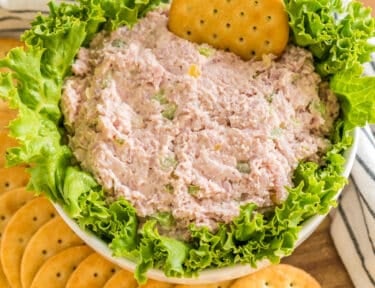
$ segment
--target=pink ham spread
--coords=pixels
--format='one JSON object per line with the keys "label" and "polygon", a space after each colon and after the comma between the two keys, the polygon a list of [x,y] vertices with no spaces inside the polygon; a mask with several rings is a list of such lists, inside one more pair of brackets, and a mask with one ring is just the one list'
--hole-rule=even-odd
{"label": "pink ham spread", "polygon": [[66,80],[61,104],[69,137],[69,144],[82,168],[91,173],[104,188],[110,199],[123,196],[135,207],[140,219],[161,215],[170,215],[174,220],[174,235],[182,235],[190,223],[214,230],[219,223],[228,223],[239,214],[240,206],[250,202],[257,204],[259,208],[273,207],[285,200],[288,194],[286,187],[292,187],[292,175],[299,162],[305,160],[319,161],[321,155],[330,145],[327,139],[339,110],[336,98],[327,86],[314,71],[311,54],[301,48],[289,46],[283,55],[277,59],[271,55],[263,57],[262,61],[244,61],[230,52],[215,50],[209,46],[192,43],[173,35],[167,28],[168,12],[160,10],[150,13],[131,29],[124,27],[110,33],[98,35],[88,48],[81,49],[73,66],[72,75]]}

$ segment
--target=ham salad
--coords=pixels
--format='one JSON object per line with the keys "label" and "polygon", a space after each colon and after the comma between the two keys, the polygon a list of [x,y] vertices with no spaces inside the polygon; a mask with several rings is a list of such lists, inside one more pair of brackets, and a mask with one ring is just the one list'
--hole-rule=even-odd
{"label": "ham salad", "polygon": [[69,144],[78,162],[83,169],[91,173],[104,188],[109,200],[124,197],[134,206],[140,220],[167,214],[173,223],[163,233],[180,238],[187,238],[188,225],[205,226],[214,231],[220,223],[230,223],[239,213],[240,207],[247,203],[254,203],[261,209],[271,208],[283,202],[288,195],[287,187],[293,187],[292,177],[295,169],[300,161],[309,160],[320,162],[320,156],[330,147],[329,137],[340,108],[335,95],[328,89],[328,85],[315,72],[310,51],[290,45],[279,59],[269,54],[260,60],[244,61],[232,53],[216,50],[205,44],[199,45],[180,38],[169,31],[167,25],[168,11],[158,10],[149,13],[132,28],[123,27],[109,34],[103,32],[94,39],[88,48],[81,48],[73,67],[72,74],[65,82],[61,105],[69,135]]}

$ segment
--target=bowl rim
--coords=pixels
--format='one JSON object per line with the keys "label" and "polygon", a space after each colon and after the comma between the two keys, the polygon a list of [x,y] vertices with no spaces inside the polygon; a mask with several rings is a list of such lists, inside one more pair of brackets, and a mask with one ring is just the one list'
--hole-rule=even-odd
{"label": "bowl rim", "polygon": [[[271,264],[269,260],[265,259],[257,262],[256,268],[245,264],[238,264],[226,267],[214,269],[208,269],[201,271],[197,277],[184,277],[180,278],[174,277],[167,277],[162,270],[154,269],[147,270],[147,277],[155,280],[177,284],[206,284],[236,279],[254,272]],[[93,233],[82,229],[73,219],[69,217],[60,204],[56,203],[52,203],[59,214],[67,224],[88,246],[108,260],[129,271],[134,272],[136,268],[136,263],[128,259],[121,257],[114,257],[112,251],[107,244]],[[310,236],[316,229],[329,213],[322,215],[315,215],[303,223],[296,242],[295,249]],[[352,169],[358,148],[359,134],[359,128],[355,128],[352,132],[353,144],[343,153],[346,160],[343,173],[344,178],[348,178]],[[334,199],[338,198],[343,189],[339,190]]]}

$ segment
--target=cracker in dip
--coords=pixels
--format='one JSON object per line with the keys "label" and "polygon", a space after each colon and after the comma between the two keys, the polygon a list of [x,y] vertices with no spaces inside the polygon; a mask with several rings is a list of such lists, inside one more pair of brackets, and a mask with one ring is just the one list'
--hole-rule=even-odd
{"label": "cracker in dip", "polygon": [[135,207],[140,218],[154,217],[162,220],[166,234],[185,238],[190,223],[216,230],[218,223],[228,223],[239,214],[240,206],[250,202],[257,204],[259,208],[272,207],[286,199],[288,186],[292,186],[292,175],[299,162],[305,160],[319,161],[319,156],[330,146],[327,139],[339,110],[336,98],[327,86],[314,71],[311,53],[301,48],[289,46],[281,57],[277,59],[271,55],[263,57],[261,61],[244,61],[232,53],[216,50],[206,45],[199,45],[180,38],[167,30],[168,11],[158,10],[150,13],[131,29],[123,27],[109,34],[99,34],[92,42],[89,48],[82,48],[73,66],[73,75],[66,80],[61,104],[69,134],[69,144],[82,168],[92,173],[111,198],[124,197]]}

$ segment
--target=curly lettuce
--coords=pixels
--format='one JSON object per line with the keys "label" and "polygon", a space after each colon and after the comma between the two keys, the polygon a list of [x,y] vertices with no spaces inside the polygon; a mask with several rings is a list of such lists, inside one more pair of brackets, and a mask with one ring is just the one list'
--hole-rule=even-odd
{"label": "curly lettuce", "polygon": [[360,68],[362,63],[370,61],[370,53],[374,51],[374,46],[369,43],[368,39],[375,36],[375,19],[371,17],[371,9],[363,7],[361,3],[354,1],[350,2],[345,6],[341,0],[285,0],[286,4],[286,9],[290,19],[290,25],[292,32],[292,39],[298,46],[305,47],[310,50],[315,58],[315,65],[317,72],[324,76],[333,75],[342,71]]}
{"label": "curly lettuce", "polygon": [[[239,215],[230,225],[221,224],[215,233],[203,227],[190,226],[191,241],[185,242],[159,235],[156,217],[140,224],[134,207],[125,199],[110,200],[92,175],[82,170],[76,162],[67,144],[66,133],[59,104],[64,80],[70,73],[71,66],[80,48],[88,44],[95,34],[104,29],[111,31],[122,25],[132,26],[149,11],[165,2],[160,0],[80,0],[78,4],[50,4],[50,12],[48,16],[39,15],[22,37],[27,49],[17,48],[11,51],[6,58],[0,60],[0,67],[6,67],[11,70],[0,74],[0,95],[19,110],[18,118],[10,123],[10,134],[21,142],[20,146],[12,148],[8,151],[7,159],[10,166],[28,162],[32,176],[28,187],[45,195],[53,201],[62,205],[65,210],[82,228],[92,232],[108,244],[115,256],[128,258],[137,263],[135,276],[142,284],[146,279],[146,272],[152,268],[162,269],[168,277],[193,277],[205,269],[241,264],[256,265],[257,261],[265,258],[276,264],[281,257],[292,253],[302,224],[315,214],[326,214],[335,203],[334,197],[347,181],[342,175],[344,160],[342,153],[351,143],[348,133],[352,128],[375,120],[374,102],[375,77],[362,77],[361,63],[368,60],[369,53],[375,49],[363,41],[374,34],[374,20],[369,15],[368,11],[357,3],[344,7],[340,0],[287,0],[286,5],[292,32],[291,41],[310,50],[315,57],[317,71],[330,80],[331,87],[341,99],[342,115],[332,139],[333,145],[323,158],[324,166],[312,162],[300,163],[294,174],[294,187],[290,187],[288,199],[272,211],[261,213],[253,203],[242,206]],[[339,22],[334,15],[338,12],[346,14]]]}
{"label": "curly lettuce", "polygon": [[369,42],[370,38],[375,37],[375,19],[371,17],[371,9],[363,7],[360,2],[352,1],[345,5],[342,0],[285,0],[286,8],[290,20],[291,40],[299,46],[307,48],[313,55],[316,70],[321,76],[330,79],[330,89],[337,94],[340,100],[345,124],[348,130],[358,126],[363,126],[368,122],[373,123],[375,119],[375,101],[374,77],[362,77],[363,68],[362,64],[371,60],[371,53],[375,52],[375,46]]}

